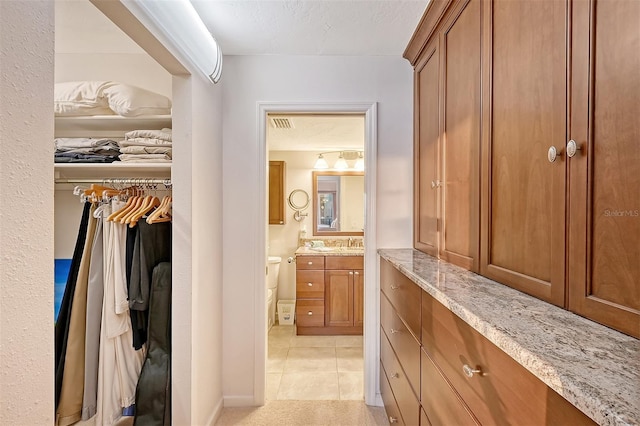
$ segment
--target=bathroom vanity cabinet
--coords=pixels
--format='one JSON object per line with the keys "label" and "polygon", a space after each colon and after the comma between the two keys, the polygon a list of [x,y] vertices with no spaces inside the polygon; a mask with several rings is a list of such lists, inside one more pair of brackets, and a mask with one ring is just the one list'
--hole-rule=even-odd
{"label": "bathroom vanity cabinet", "polygon": [[325,256],[305,255],[298,255],[296,259],[296,322],[298,335],[361,335],[363,330],[363,305],[364,285],[363,256],[356,256],[338,254]]}

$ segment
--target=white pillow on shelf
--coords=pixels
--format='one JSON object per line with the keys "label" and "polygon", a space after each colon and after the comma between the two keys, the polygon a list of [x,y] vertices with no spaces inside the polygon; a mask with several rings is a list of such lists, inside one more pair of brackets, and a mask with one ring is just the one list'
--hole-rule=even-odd
{"label": "white pillow on shelf", "polygon": [[108,81],[74,81],[70,82],[56,83],[54,87],[54,111],[56,115],[69,116],[98,115],[113,115],[114,113],[109,107],[107,100],[104,95],[104,89],[116,83]]}
{"label": "white pillow on shelf", "polygon": [[103,93],[106,98],[109,108],[119,115],[127,117],[134,117],[144,115],[166,115],[171,114],[171,100],[163,95],[137,87],[121,83],[113,83],[104,89]]}

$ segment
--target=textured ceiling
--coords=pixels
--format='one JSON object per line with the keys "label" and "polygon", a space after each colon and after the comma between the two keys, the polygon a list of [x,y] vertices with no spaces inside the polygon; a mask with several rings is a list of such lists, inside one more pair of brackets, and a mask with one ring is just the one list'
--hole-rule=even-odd
{"label": "textured ceiling", "polygon": [[[365,122],[364,115],[354,115],[302,114],[284,115],[280,114],[274,115],[270,114],[267,126],[267,142],[270,151],[310,151],[319,152],[351,149],[360,150],[364,149],[364,140]],[[275,128],[271,118],[286,118],[291,124],[291,128]]]}
{"label": "textured ceiling", "polygon": [[289,55],[398,55],[402,54],[429,1],[424,0],[236,0],[192,0],[194,6],[211,32],[218,41],[226,55],[258,55],[262,54]]}

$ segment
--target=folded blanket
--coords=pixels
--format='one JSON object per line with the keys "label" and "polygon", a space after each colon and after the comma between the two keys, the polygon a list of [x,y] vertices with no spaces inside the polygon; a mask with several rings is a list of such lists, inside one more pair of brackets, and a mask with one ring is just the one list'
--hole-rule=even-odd
{"label": "folded blanket", "polygon": [[119,157],[121,161],[126,162],[142,162],[139,160],[150,160],[150,162],[157,161],[161,162],[166,161],[171,161],[171,154],[121,154]]}
{"label": "folded blanket", "polygon": [[159,139],[145,138],[132,138],[134,139],[129,139],[122,141],[118,143],[120,147],[137,146],[157,146],[170,147],[172,146],[172,142]]}
{"label": "folded blanket", "polygon": [[120,148],[120,152],[123,154],[168,154],[170,157],[172,152],[172,147],[158,146],[142,146],[136,145],[134,146],[128,146]]}
{"label": "folded blanket", "polygon": [[121,158],[121,162],[126,163],[170,163],[173,162],[169,159],[128,159],[122,160]]}
{"label": "folded blanket", "polygon": [[172,130],[168,128],[164,128],[160,130],[135,130],[125,133],[125,139],[144,138],[157,139],[172,142]]}
{"label": "folded blanket", "polygon": [[117,145],[117,141],[112,139],[104,138],[57,138],[54,141],[55,147],[56,149],[73,148],[87,148],[104,146],[111,145]]}
{"label": "folded blanket", "polygon": [[107,145],[103,146],[86,148],[73,148],[63,147],[55,150],[56,153],[61,153],[65,152],[81,154],[88,154],[111,155],[116,155],[120,154],[120,148],[116,145]]}

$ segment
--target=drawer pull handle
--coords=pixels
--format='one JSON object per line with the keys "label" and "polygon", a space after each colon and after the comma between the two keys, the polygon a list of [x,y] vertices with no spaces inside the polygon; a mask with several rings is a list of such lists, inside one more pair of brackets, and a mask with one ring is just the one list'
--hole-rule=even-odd
{"label": "drawer pull handle", "polygon": [[311,287],[314,285],[310,282],[306,284],[310,287]]}
{"label": "drawer pull handle", "polygon": [[395,372],[397,373],[394,373],[390,376],[393,378],[398,378],[400,377],[399,373]]}
{"label": "drawer pull handle", "polygon": [[399,289],[399,286],[393,284],[390,286],[391,290],[395,290]]}
{"label": "drawer pull handle", "polygon": [[389,419],[389,423],[394,424],[392,423],[397,423],[398,421],[397,417],[390,416]]}
{"label": "drawer pull handle", "polygon": [[311,316],[313,315],[313,312],[312,311],[308,311],[308,314],[306,315]]}
{"label": "drawer pull handle", "polygon": [[397,329],[390,329],[390,333],[393,334],[399,333],[401,331]]}
{"label": "drawer pull handle", "polygon": [[314,263],[310,261],[309,260],[308,265],[312,265]]}
{"label": "drawer pull handle", "polygon": [[473,377],[474,373],[477,374],[482,375],[482,371],[479,369],[473,369],[473,368],[466,364],[464,364],[462,368],[465,375],[470,378]]}

